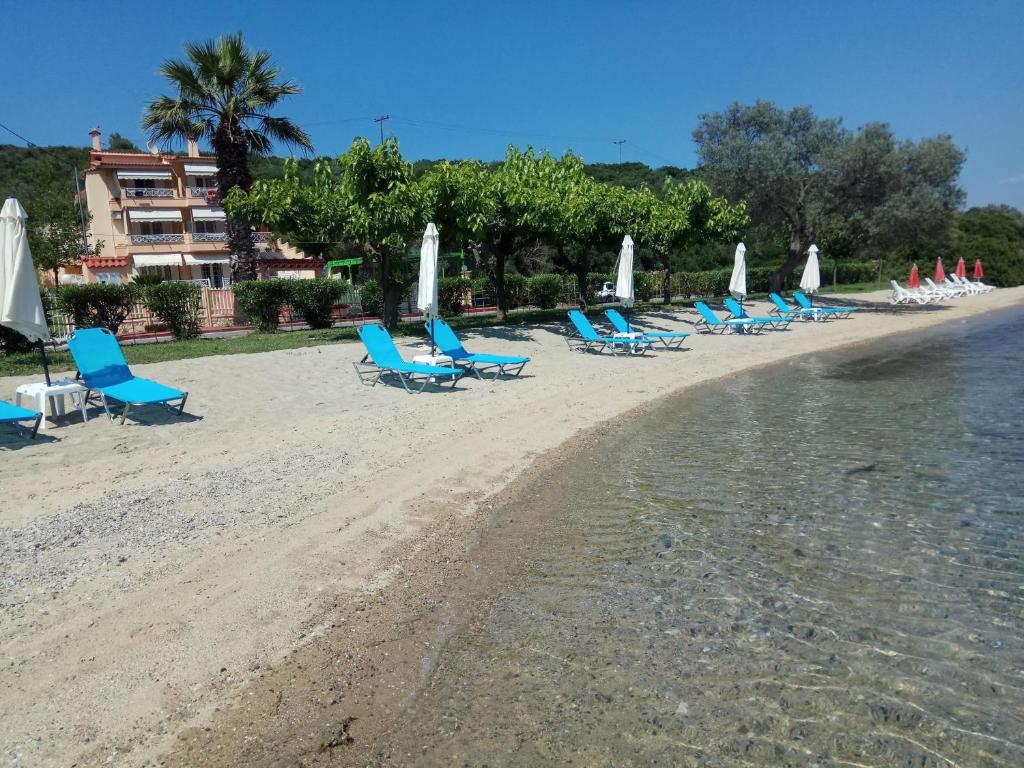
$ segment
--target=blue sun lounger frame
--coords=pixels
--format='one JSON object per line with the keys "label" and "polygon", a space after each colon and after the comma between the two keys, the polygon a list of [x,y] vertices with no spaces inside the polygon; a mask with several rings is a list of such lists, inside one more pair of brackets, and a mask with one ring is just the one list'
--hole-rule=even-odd
{"label": "blue sun lounger frame", "polygon": [[802,309],[816,309],[820,312],[828,313],[840,318],[848,318],[859,309],[857,307],[841,306],[814,307],[808,297],[801,291],[795,291],[793,295],[795,300]]}
{"label": "blue sun lounger frame", "polygon": [[643,338],[656,342],[660,341],[666,348],[680,349],[684,341],[690,334],[683,332],[658,332],[646,331],[629,325],[624,317],[615,309],[606,309],[605,315],[617,332],[628,333],[632,330],[643,334]]}
{"label": "blue sun lounger frame", "polygon": [[772,292],[768,296],[775,306],[769,314],[780,317],[789,317],[794,319],[799,318],[805,320],[825,320],[832,319],[829,313],[821,311],[819,308],[794,308],[788,305],[785,301],[778,293]]}
{"label": "blue sun lounger frame", "polygon": [[[0,423],[9,423],[14,425],[19,432],[27,433],[29,439],[34,439],[38,431],[43,415],[42,413],[27,409],[4,401],[0,401]],[[31,429],[25,428],[19,424],[24,421],[30,421],[34,422]]]}
{"label": "blue sun lounger frame", "polygon": [[[87,389],[85,396],[88,400],[91,391],[96,391],[100,396],[109,421],[114,420],[109,400],[120,402],[124,405],[119,423],[123,424],[132,406],[161,405],[181,417],[188,397],[188,393],[132,374],[114,334],[105,328],[77,329],[68,340],[68,347],[78,369],[82,382]],[[178,407],[174,409],[169,403],[180,400]]]}
{"label": "blue sun lounger frame", "polygon": [[768,325],[775,330],[786,330],[792,321],[792,317],[752,317],[748,315],[739,302],[729,296],[724,300],[724,304],[734,318],[741,319],[748,319],[760,324]]}
{"label": "blue sun lounger frame", "polygon": [[518,376],[530,359],[526,357],[507,356],[470,353],[465,350],[459,338],[447,323],[439,318],[425,322],[425,328],[442,354],[451,357],[456,365],[463,365],[479,379],[483,379],[483,373],[492,369],[497,369],[491,378],[495,379],[501,376]]}
{"label": "blue sun lounger frame", "polygon": [[576,330],[579,335],[575,337],[569,335],[565,336],[566,342],[571,350],[584,352],[595,351],[601,354],[606,348],[614,354],[642,354],[648,350],[653,343],[650,339],[638,338],[621,338],[600,336],[587,317],[580,310],[570,310],[568,315]]}
{"label": "blue sun lounger frame", "polygon": [[358,334],[368,353],[362,360],[353,364],[362,384],[373,386],[386,377],[396,376],[407,392],[414,393],[408,384],[423,381],[416,392],[422,392],[429,383],[438,383],[443,379],[451,379],[452,388],[464,372],[458,368],[404,362],[388,331],[379,322],[362,325],[358,330]]}
{"label": "blue sun lounger frame", "polygon": [[716,316],[706,303],[698,301],[693,305],[702,318],[693,325],[698,332],[707,334],[722,333],[729,330],[739,333],[759,333],[763,331],[764,323],[758,323],[750,319],[722,319]]}

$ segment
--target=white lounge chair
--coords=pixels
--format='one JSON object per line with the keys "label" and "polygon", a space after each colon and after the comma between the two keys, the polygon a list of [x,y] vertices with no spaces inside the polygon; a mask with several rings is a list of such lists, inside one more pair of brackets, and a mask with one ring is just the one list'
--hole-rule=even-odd
{"label": "white lounge chair", "polygon": [[926,277],[924,281],[933,292],[942,296],[945,298],[955,298],[963,294],[959,291],[955,291],[951,286],[945,285],[940,286],[931,279]]}
{"label": "white lounge chair", "polygon": [[893,292],[889,299],[889,303],[894,305],[899,304],[910,304],[915,303],[921,305],[930,303],[931,299],[928,295],[906,289],[894,279],[891,282]]}
{"label": "white lounge chair", "polygon": [[957,284],[962,286],[972,293],[976,294],[987,293],[993,290],[992,286],[985,285],[978,282],[974,282],[970,281],[965,278],[960,278],[954,274],[949,277]]}

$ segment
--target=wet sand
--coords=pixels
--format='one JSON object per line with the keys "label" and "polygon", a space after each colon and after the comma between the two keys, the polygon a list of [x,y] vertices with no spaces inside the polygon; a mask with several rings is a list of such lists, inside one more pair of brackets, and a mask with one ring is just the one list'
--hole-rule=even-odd
{"label": "wet sand", "polygon": [[[70,422],[51,433],[57,442],[8,448],[2,465],[4,570],[3,645],[9,662],[2,675],[8,701],[0,728],[4,760],[10,765],[90,764],[111,758],[111,764],[238,765],[355,764],[427,673],[446,637],[437,626],[459,626],[458,606],[474,603],[454,595],[455,583],[475,569],[472,555],[484,523],[501,505],[491,494],[527,491],[545,483],[535,477],[576,448],[601,439],[604,423],[684,387],[757,365],[952,320],[1024,301],[1024,291],[1016,289],[959,301],[931,312],[866,312],[854,320],[802,326],[760,338],[692,338],[688,352],[661,352],[649,359],[607,359],[569,354],[557,326],[466,334],[470,349],[533,356],[527,379],[508,382],[466,382],[459,392],[411,397],[391,388],[359,388],[349,363],[361,356],[354,344],[141,366],[138,373],[189,389],[193,420],[126,426]],[[692,313],[644,317],[647,327],[687,331]],[[489,550],[488,563],[515,569],[515,547]],[[0,392],[13,391],[16,380],[2,380]],[[881,296],[855,297],[868,308]],[[524,537],[537,525],[523,519]]]}

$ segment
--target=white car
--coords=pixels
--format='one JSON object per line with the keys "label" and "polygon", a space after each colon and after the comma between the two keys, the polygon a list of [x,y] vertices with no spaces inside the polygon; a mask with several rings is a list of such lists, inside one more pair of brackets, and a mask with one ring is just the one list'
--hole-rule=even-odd
{"label": "white car", "polygon": [[601,301],[610,302],[615,300],[615,285],[611,282],[604,282],[601,289],[597,293],[597,298]]}

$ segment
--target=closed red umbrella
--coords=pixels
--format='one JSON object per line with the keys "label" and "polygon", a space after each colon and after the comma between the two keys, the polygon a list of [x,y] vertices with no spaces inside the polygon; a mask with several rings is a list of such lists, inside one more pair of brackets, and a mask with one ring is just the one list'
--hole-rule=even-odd
{"label": "closed red umbrella", "polygon": [[908,286],[911,288],[920,288],[920,283],[919,270],[918,265],[914,263],[910,271],[908,282]]}
{"label": "closed red umbrella", "polygon": [[981,280],[984,276],[983,266],[981,260],[977,259],[975,263],[973,272],[973,276],[975,280]]}
{"label": "closed red umbrella", "polygon": [[943,265],[941,257],[937,259],[934,277],[935,282],[940,283],[944,282],[946,278]]}
{"label": "closed red umbrella", "polygon": [[956,266],[955,273],[958,278],[965,279],[966,277],[966,267],[964,258],[961,255]]}

